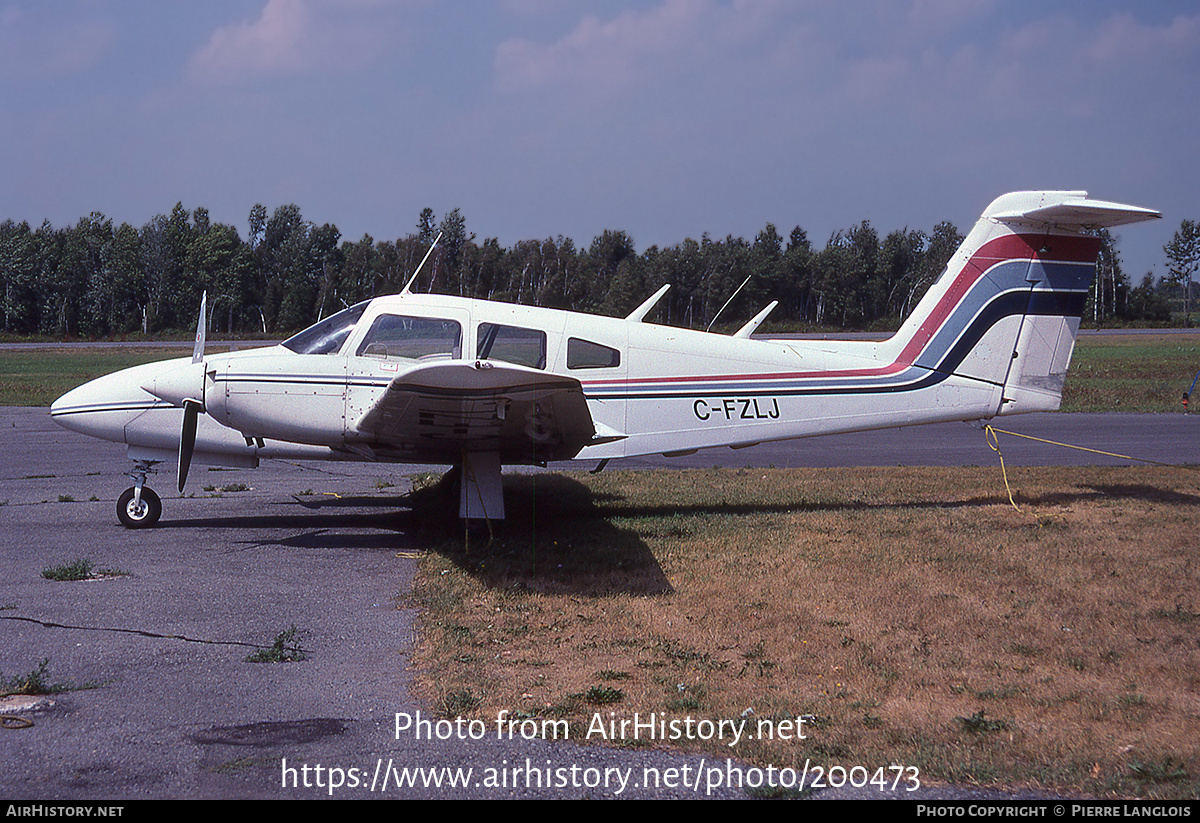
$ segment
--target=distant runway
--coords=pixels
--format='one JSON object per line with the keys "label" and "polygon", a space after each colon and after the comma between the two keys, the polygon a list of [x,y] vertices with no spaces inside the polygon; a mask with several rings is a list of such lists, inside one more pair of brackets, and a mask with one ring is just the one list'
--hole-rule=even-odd
{"label": "distant runway", "polygon": [[[610,461],[609,468],[690,467],[790,467],[953,466],[989,465],[998,459],[986,442],[984,429],[977,423],[943,423],[764,444],[739,450],[727,448],[710,449],[677,459],[657,456]],[[1137,461],[1095,453],[1101,451],[1165,463],[1200,463],[1200,415],[1138,414],[1067,414],[1053,413],[997,418],[989,422],[996,429],[1093,450],[1073,449],[999,433],[997,441],[1008,466],[1082,465],[1126,465]]]}

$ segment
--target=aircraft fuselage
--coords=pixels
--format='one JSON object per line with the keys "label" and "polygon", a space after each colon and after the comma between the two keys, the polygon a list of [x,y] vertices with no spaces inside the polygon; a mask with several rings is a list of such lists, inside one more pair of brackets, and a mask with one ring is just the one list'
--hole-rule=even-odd
{"label": "aircraft fuselage", "polygon": [[[202,323],[194,358],[136,367],[91,382],[59,398],[50,410],[56,422],[85,434],[124,443],[139,466],[138,493],[148,465],[178,457],[181,490],[190,461],[250,467],[262,456],[472,465],[461,494],[464,517],[501,510],[500,465],[668,454],[827,434],[1057,409],[1101,243],[1092,230],[1159,217],[1151,210],[1088,199],[1085,192],[1019,192],[994,200],[898,332],[883,342],[752,339],[749,335],[770,307],[732,336],[642,322],[662,290],[625,319],[431,294],[382,296],[346,309],[273,348],[204,356]],[[471,494],[484,501],[472,510]]]}

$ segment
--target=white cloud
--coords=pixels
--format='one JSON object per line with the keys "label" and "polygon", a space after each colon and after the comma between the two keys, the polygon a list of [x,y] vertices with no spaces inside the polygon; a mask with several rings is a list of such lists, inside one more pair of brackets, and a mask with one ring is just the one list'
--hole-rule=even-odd
{"label": "white cloud", "polygon": [[[1139,13],[1070,6],[1045,11],[1031,3],[961,0],[818,2],[807,0],[665,0],[609,13],[586,9],[573,23],[551,35],[523,28],[496,46],[493,63],[497,123],[513,122],[493,135],[517,157],[529,156],[569,173],[572,168],[612,167],[610,193],[588,178],[599,202],[608,197],[621,217],[634,190],[681,191],[676,209],[658,208],[654,221],[698,211],[709,200],[727,212],[757,213],[756,201],[823,201],[880,189],[870,200],[909,200],[915,191],[938,192],[940,216],[946,199],[961,195],[971,210],[980,191],[1032,185],[1090,185],[1122,174],[1132,180],[1134,161],[1147,155],[1137,129],[1162,131],[1163,92],[1194,82],[1200,27],[1195,17],[1159,19]],[[1179,120],[1190,120],[1195,91],[1177,89]]]}
{"label": "white cloud", "polygon": [[248,78],[297,76],[318,73],[339,73],[376,66],[407,40],[406,19],[413,3],[384,2],[380,0],[267,0],[259,19],[226,25],[214,31],[205,45],[191,56],[188,69],[193,79],[213,82],[240,82]]}
{"label": "white cloud", "polygon": [[988,0],[920,0],[908,6],[879,1],[844,4],[739,0],[731,6],[703,0],[666,0],[647,9],[626,10],[604,20],[588,14],[565,36],[549,43],[514,37],[496,46],[494,65],[496,88],[508,94],[534,94],[557,90],[570,93],[668,91],[742,88],[744,94],[841,109],[850,102],[895,101],[898,95],[914,103],[924,95],[958,95],[920,101],[919,108],[976,108],[988,100],[1006,112],[1044,100],[1058,106],[1066,89],[1084,87],[1099,71],[1149,77],[1148,67],[1181,57],[1195,59],[1200,41],[1200,18],[1178,17],[1166,25],[1146,24],[1125,13],[1106,16],[1077,13],[1036,17],[1014,25],[1004,23],[1005,5]]}
{"label": "white cloud", "polygon": [[305,56],[308,52],[310,16],[303,0],[268,0],[260,17],[255,22],[242,22],[220,28],[213,33],[207,44],[192,57],[191,67],[195,74],[214,79],[227,79],[247,73],[262,74],[294,74],[305,67]]}
{"label": "white cloud", "polygon": [[1099,65],[1120,65],[1148,59],[1159,63],[1164,57],[1173,58],[1190,53],[1194,56],[1200,48],[1200,17],[1177,17],[1164,26],[1153,26],[1142,24],[1128,14],[1117,14],[1106,20],[1099,28],[1093,40],[1088,46],[1088,55]]}
{"label": "white cloud", "polygon": [[650,11],[626,11],[605,22],[592,15],[585,16],[573,31],[557,42],[547,45],[515,37],[499,44],[496,50],[495,67],[499,89],[506,91],[521,91],[556,85],[613,89],[638,81],[674,66],[675,72],[704,59],[704,45],[717,33],[713,26],[719,11],[707,0],[668,0]]}

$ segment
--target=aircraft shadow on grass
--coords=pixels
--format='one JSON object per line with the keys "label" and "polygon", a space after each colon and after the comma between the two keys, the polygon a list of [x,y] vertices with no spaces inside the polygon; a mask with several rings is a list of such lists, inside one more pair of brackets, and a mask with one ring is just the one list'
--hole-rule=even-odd
{"label": "aircraft shadow on grass", "polygon": [[[452,499],[457,491],[457,478],[398,496],[315,497],[282,504],[303,507],[287,513],[164,521],[159,528],[218,528],[296,530],[294,535],[238,540],[243,547],[272,546],[301,549],[392,551],[403,549],[435,551],[488,586],[529,591],[598,595],[616,593],[651,595],[674,591],[645,538],[670,535],[673,525],[642,524],[634,529],[615,525],[614,521],[697,516],[752,516],[834,512],[973,509],[1008,504],[1004,491],[957,500],[939,499],[879,502],[862,500],[814,501],[801,497],[744,503],[725,502],[629,506],[619,494],[595,491],[579,480],[561,474],[511,475],[504,479],[509,517],[491,528],[479,523],[468,533],[457,518]],[[1018,503],[1031,507],[1072,505],[1085,502],[1137,500],[1166,505],[1198,505],[1200,496],[1143,484],[1090,484],[1073,489],[1032,495],[1016,490]]]}
{"label": "aircraft shadow on grass", "polygon": [[244,547],[277,546],[291,548],[395,551],[400,550],[427,550],[436,552],[488,585],[522,590],[604,594],[608,593],[663,594],[672,591],[666,575],[639,532],[614,525],[606,505],[615,499],[611,494],[593,492],[586,484],[561,474],[513,475],[504,478],[509,517],[497,524],[475,524],[467,534],[456,511],[457,477],[401,496],[304,497],[283,504],[292,509],[285,513],[159,521],[158,529],[298,530],[295,535],[250,537],[237,542]]}

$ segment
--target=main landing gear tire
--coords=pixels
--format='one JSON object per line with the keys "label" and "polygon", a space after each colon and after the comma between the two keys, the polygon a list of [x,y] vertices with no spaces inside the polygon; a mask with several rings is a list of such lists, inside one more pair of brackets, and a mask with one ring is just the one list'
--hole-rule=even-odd
{"label": "main landing gear tire", "polygon": [[143,487],[141,493],[141,506],[135,505],[135,488],[131,487],[123,492],[117,500],[117,515],[122,525],[130,529],[148,528],[156,524],[162,514],[162,503],[158,495],[148,487]]}

